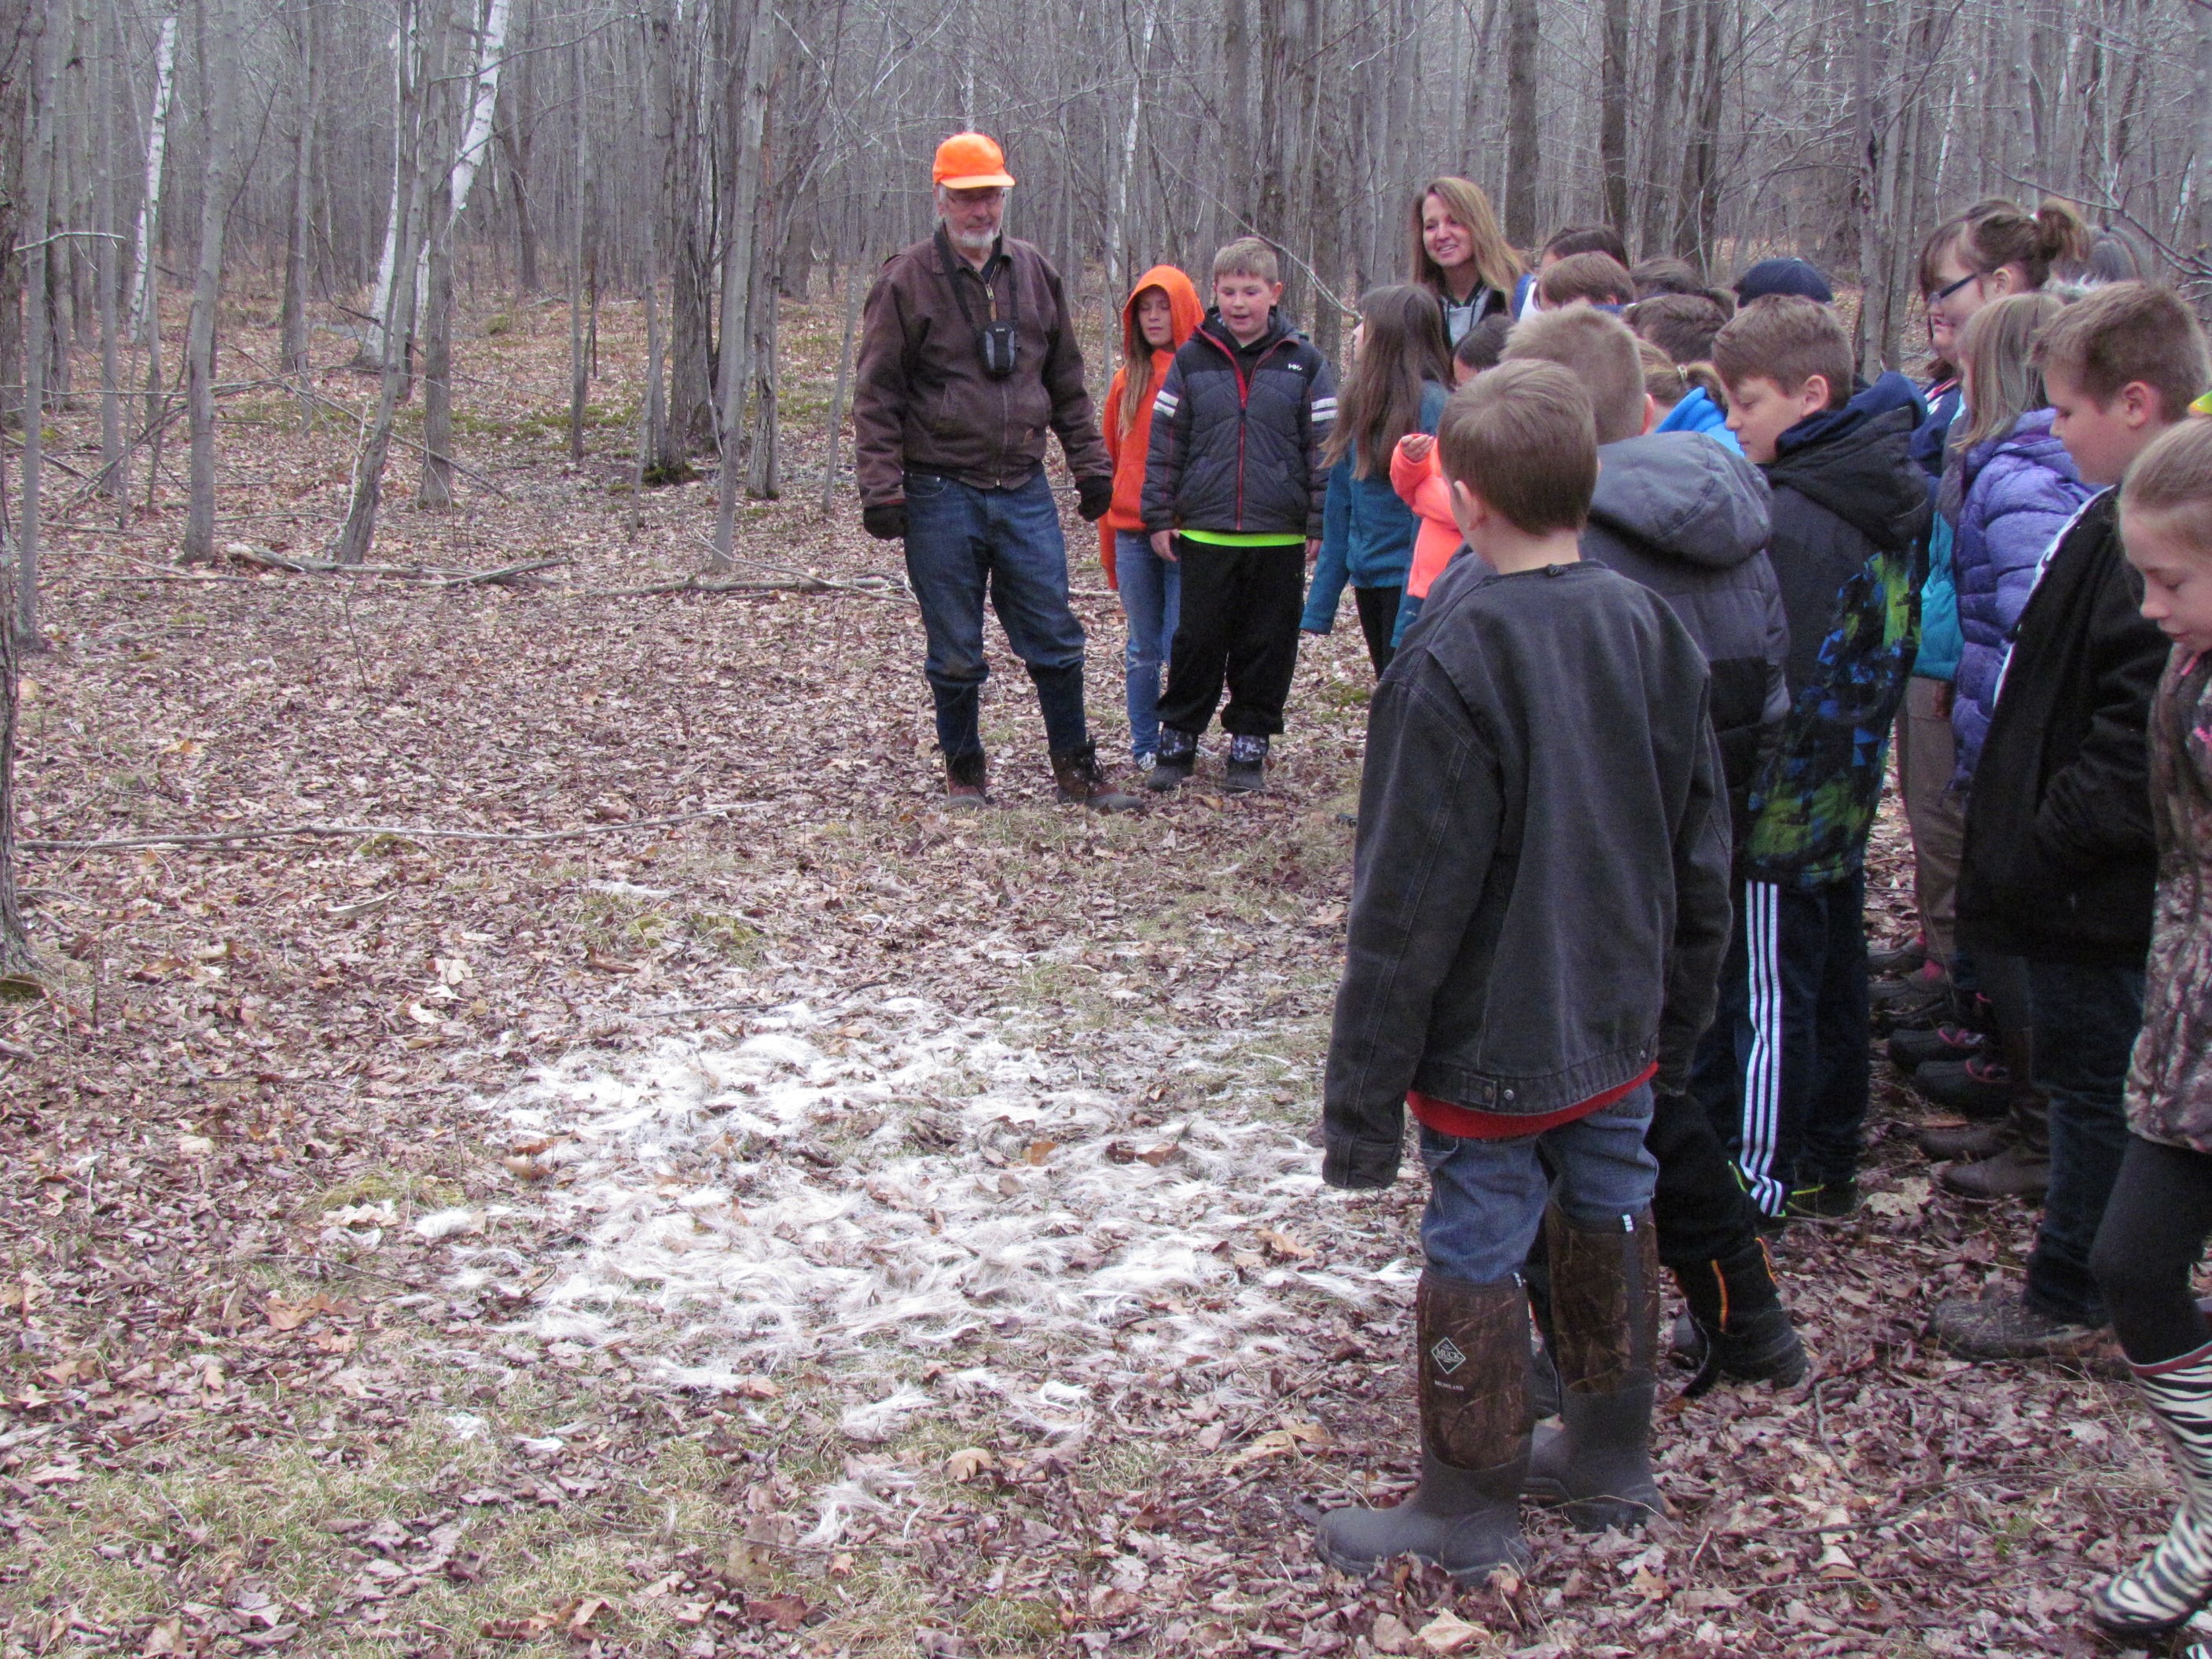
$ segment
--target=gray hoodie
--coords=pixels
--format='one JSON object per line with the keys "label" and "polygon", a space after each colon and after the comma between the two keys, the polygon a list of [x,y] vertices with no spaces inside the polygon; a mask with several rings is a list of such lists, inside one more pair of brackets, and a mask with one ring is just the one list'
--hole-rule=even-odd
{"label": "gray hoodie", "polygon": [[1663,597],[1705,654],[1711,673],[1711,714],[1719,744],[1737,843],[1747,830],[1747,797],[1754,775],[1791,705],[1784,671],[1790,637],[1777,578],[1765,550],[1770,533],[1769,491],[1757,466],[1700,434],[1668,431],[1625,440],[1600,447],[1601,469],[1581,552]]}

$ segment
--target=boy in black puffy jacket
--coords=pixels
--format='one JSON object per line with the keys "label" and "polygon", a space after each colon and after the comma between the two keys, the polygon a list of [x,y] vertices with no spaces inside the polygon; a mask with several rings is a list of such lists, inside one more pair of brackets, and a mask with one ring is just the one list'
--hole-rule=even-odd
{"label": "boy in black puffy jacket", "polygon": [[1181,605],[1159,714],[1163,730],[1150,787],[1170,791],[1191,776],[1199,737],[1212,720],[1225,681],[1230,696],[1221,720],[1231,740],[1224,784],[1237,790],[1262,787],[1269,738],[1283,730],[1283,709],[1295,668],[1305,568],[1320,544],[1328,471],[1321,454],[1335,416],[1334,380],[1326,358],[1275,313],[1282,291],[1276,254],[1263,240],[1247,237],[1224,246],[1213,260],[1215,309],[1176,354],[1155,403],[1141,513],[1158,556],[1181,565]]}

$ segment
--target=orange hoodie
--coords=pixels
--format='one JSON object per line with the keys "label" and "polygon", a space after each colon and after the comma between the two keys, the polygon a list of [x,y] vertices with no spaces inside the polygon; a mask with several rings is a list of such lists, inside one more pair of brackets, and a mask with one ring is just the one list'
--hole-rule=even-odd
{"label": "orange hoodie", "polygon": [[1464,541],[1451,512],[1449,484],[1441,473],[1436,446],[1432,441],[1422,462],[1411,461],[1406,455],[1403,439],[1392,455],[1390,478],[1394,489],[1418,517],[1418,526],[1414,556],[1406,587],[1407,593],[1425,599],[1433,582]]}
{"label": "orange hoodie", "polygon": [[1142,532],[1140,507],[1152,414],[1153,395],[1165,377],[1176,349],[1187,342],[1204,319],[1204,307],[1191,280],[1180,269],[1162,264],[1149,270],[1139,278],[1122,309],[1124,339],[1135,331],[1137,301],[1147,289],[1158,288],[1166,294],[1170,306],[1172,347],[1152,352],[1145,400],[1126,437],[1119,432],[1121,399],[1127,369],[1126,365],[1115,374],[1102,411],[1107,451],[1115,468],[1112,504],[1100,523],[1103,541],[1102,560],[1109,587],[1117,587],[1114,542],[1118,531]]}

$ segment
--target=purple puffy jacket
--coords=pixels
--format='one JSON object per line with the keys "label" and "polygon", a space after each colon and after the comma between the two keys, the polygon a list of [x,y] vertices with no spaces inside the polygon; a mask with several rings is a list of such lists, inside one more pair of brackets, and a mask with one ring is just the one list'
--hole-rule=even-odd
{"label": "purple puffy jacket", "polygon": [[1963,493],[1959,508],[1953,553],[1963,647],[1957,672],[1953,716],[1958,757],[1955,787],[1969,783],[1988,730],[2011,634],[2033,590],[2041,561],[2065,525],[2097,491],[2082,482],[2064,446],[2051,434],[2053,412],[2046,407],[2021,415],[2008,434],[1978,443],[1963,456]]}

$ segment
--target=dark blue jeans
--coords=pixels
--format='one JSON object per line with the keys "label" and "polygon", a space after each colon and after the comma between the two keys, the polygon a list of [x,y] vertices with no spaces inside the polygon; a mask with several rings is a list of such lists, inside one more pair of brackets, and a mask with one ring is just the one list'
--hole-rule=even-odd
{"label": "dark blue jeans", "polygon": [[1700,1048],[1691,1087],[1741,1170],[1753,1202],[1767,1216],[1779,1216],[1793,1189],[1855,1180],[1870,1088],[1863,875],[1805,890],[1753,880],[1740,884],[1734,933],[1722,973],[1716,1018]]}
{"label": "dark blue jeans", "polygon": [[1051,753],[1074,754],[1089,747],[1082,687],[1085,634],[1069,605],[1065,543],[1055,501],[1042,470],[1027,483],[1011,489],[981,489],[939,475],[908,472],[903,480],[908,516],[905,552],[908,579],[919,600],[927,642],[924,671],[934,696],[939,745],[947,758],[981,753],[979,695],[988,675],[982,622],[987,595],[1036,686]]}
{"label": "dark blue jeans", "polygon": [[2142,969],[2028,961],[2033,1007],[2035,1081],[2048,1097],[2051,1175],[2044,1215],[2026,1273],[2025,1301],[2039,1312],[2075,1323],[2100,1326],[2107,1320],[2103,1298],[2091,1267],[2091,1253],[2129,1141],[2122,1096],[2133,1046],[2141,1025],[2144,984]]}

